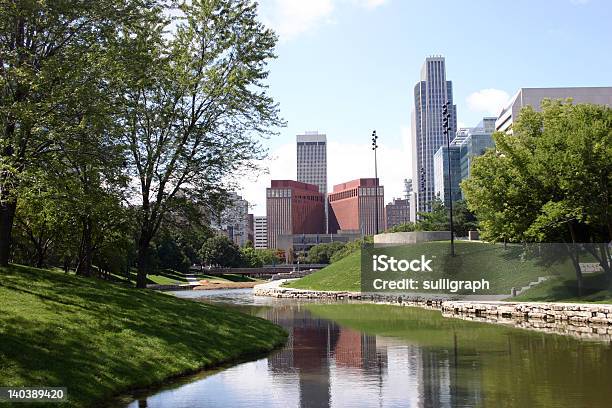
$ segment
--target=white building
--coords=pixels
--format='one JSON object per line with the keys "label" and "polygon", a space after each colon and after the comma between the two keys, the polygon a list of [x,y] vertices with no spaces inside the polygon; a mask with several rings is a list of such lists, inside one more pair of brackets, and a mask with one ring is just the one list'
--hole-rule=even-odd
{"label": "white building", "polygon": [[594,104],[612,106],[612,87],[564,87],[562,88],[521,88],[513,97],[505,108],[500,113],[495,123],[495,130],[511,133],[513,121],[517,118],[522,108],[529,105],[533,107],[536,111],[540,111],[540,105],[543,99],[563,99],[572,98],[573,104],[584,103],[590,103]]}
{"label": "white building", "polygon": [[254,216],[254,248],[259,249],[267,249],[267,216]]}

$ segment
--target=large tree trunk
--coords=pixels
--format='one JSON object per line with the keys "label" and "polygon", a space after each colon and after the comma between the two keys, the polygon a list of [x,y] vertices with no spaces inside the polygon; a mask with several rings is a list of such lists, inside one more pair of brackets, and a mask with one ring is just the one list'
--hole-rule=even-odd
{"label": "large tree trunk", "polygon": [[147,276],[149,268],[150,258],[150,241],[148,238],[141,235],[138,245],[137,268],[137,273],[136,288],[146,288],[147,280]]}
{"label": "large tree trunk", "polygon": [[83,226],[81,244],[79,250],[79,260],[76,271],[77,276],[78,275],[90,277],[92,274],[93,244],[92,243],[92,223],[89,217],[83,220]]}
{"label": "large tree trunk", "polygon": [[0,266],[7,266],[10,260],[12,239],[12,233],[16,208],[16,201],[12,199],[1,204],[0,205]]}
{"label": "large tree trunk", "polygon": [[145,219],[141,228],[138,242],[137,265],[137,273],[136,288],[146,288],[147,280],[147,275],[150,270],[151,263],[150,254],[150,246],[154,233],[149,219]]}
{"label": "large tree trunk", "polygon": [[581,297],[583,293],[583,277],[581,269],[579,263],[579,249],[576,243],[576,234],[572,220],[568,224],[569,229],[572,240],[572,244],[569,248],[569,252],[574,268],[576,276],[578,297]]}

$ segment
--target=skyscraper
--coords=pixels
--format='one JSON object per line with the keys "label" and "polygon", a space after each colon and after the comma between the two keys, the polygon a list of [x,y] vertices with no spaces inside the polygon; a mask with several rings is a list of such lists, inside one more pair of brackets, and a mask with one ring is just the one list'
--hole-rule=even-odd
{"label": "skyscraper", "polygon": [[434,156],[434,187],[436,195],[440,197],[445,206],[449,206],[449,202],[451,195],[453,201],[461,200],[463,194],[460,188],[461,181],[469,177],[470,173],[470,169],[473,159],[483,154],[487,148],[494,146],[494,142],[492,138],[496,118],[492,117],[485,117],[476,127],[470,128],[462,128],[458,130],[454,139],[450,144],[451,179],[452,184],[449,188],[448,171],[448,150],[446,145],[441,146]]}
{"label": "skyscraper", "polygon": [[324,206],[325,212],[325,233],[328,229],[328,215],[327,192],[327,157],[326,134],[320,134],[316,131],[311,131],[301,135],[296,135],[297,149],[297,181],[305,183],[317,185],[325,200]]}
{"label": "skyscraper", "polygon": [[456,107],[453,103],[452,82],[446,80],[445,59],[441,56],[427,57],[421,69],[421,78],[414,88],[414,108],[412,114],[412,139],[413,191],[411,195],[411,220],[416,221],[417,213],[431,211],[431,203],[435,196],[434,185],[434,168],[433,161],[434,155],[441,146],[446,143],[442,125],[442,106],[447,102],[449,103],[450,121],[449,120],[451,138],[456,134]]}

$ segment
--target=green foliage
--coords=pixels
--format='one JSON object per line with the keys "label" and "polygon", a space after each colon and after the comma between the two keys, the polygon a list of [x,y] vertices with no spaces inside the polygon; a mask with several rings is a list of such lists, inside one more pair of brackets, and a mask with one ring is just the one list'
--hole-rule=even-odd
{"label": "green foliage", "polygon": [[[450,230],[448,214],[449,212],[440,199],[436,197],[432,204],[432,212],[427,212],[419,213],[419,220],[415,223],[407,223],[394,226],[386,231],[391,233],[398,232],[429,231],[446,231]],[[453,223],[455,235],[462,237],[468,235],[468,231],[477,229],[477,221],[473,213],[472,214],[463,200],[453,201]]]}
{"label": "green foliage", "polygon": [[324,243],[313,246],[308,252],[308,255],[306,260],[308,263],[321,264],[325,264],[330,263],[333,255],[345,248],[345,243],[339,242],[333,242],[329,243]]}
{"label": "green foliage", "polygon": [[261,267],[264,263],[261,256],[260,252],[251,246],[246,246],[242,248],[241,247],[240,252],[241,264],[243,267],[252,268]]}
{"label": "green foliage", "polygon": [[277,249],[257,249],[256,251],[261,260],[263,265],[274,265],[284,263],[284,251]]}
{"label": "green foliage", "polygon": [[410,222],[402,224],[396,225],[388,229],[386,232],[392,233],[399,232],[410,232],[417,231],[417,224]]}
{"label": "green foliage", "polygon": [[[62,265],[88,277],[98,269],[126,272],[135,262],[140,272],[139,286],[146,284],[146,273],[159,268],[185,269],[189,264],[201,262],[198,253],[210,232],[189,225],[200,222],[206,225],[223,204],[228,191],[243,172],[257,170],[255,161],[266,156],[259,137],[273,135],[275,126],[284,124],[278,116],[278,107],[266,92],[267,62],[274,57],[275,34],[258,22],[256,4],[246,0],[163,2],[155,0],[103,0],[92,3],[19,1],[0,7],[0,53],[2,61],[0,84],[0,264],[7,264],[9,259],[35,265]],[[16,244],[11,248],[11,232]]]}
{"label": "green foliage", "polygon": [[225,235],[218,234],[206,240],[200,251],[200,256],[203,263],[210,266],[233,267],[238,267],[242,265],[241,253],[239,247]]}
{"label": "green foliage", "polygon": [[[545,100],[539,113],[530,107],[523,108],[510,136],[501,132],[494,135],[497,150],[488,152],[474,161],[471,177],[462,184],[469,207],[480,220],[484,239],[495,241],[536,242],[609,242],[612,238],[612,120],[612,108],[604,106]],[[594,256],[612,281],[612,270],[609,251],[606,245],[588,246]],[[574,262],[578,294],[583,286],[577,247],[568,245],[567,250]]]}
{"label": "green foliage", "polygon": [[612,208],[612,109],[604,106],[557,101],[542,101],[542,112],[537,112],[530,107],[523,108],[511,134],[495,133],[496,151],[489,151],[474,161],[471,177],[462,183],[469,208],[474,212],[480,222],[484,238],[495,241],[537,241],[560,242],[567,241],[588,242],[592,239],[596,242],[607,241],[612,238],[609,221]]}
{"label": "green foliage", "polygon": [[341,249],[337,251],[331,256],[330,261],[332,264],[360,250],[363,244],[368,243],[373,243],[373,236],[367,236],[360,239],[346,243]]}

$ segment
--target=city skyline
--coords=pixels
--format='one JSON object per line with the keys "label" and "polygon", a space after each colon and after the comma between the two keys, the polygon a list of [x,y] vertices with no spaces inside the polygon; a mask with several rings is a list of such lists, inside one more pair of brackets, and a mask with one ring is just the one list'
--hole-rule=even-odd
{"label": "city skyline", "polygon": [[[271,172],[248,179],[240,193],[256,206],[250,210],[259,216],[265,214],[265,187],[271,179],[285,178],[282,174],[295,174],[295,135],[316,128],[328,136],[328,186],[359,177],[373,177],[373,158],[369,149],[369,136],[374,128],[379,135],[379,177],[386,187],[385,202],[403,196],[403,179],[413,176],[408,158],[413,87],[423,61],[427,56],[441,54],[446,57],[448,78],[452,79],[459,127],[474,127],[483,116],[496,116],[501,108],[519,88],[534,86],[610,86],[608,71],[612,71],[612,56],[597,51],[598,43],[594,38],[611,38],[612,30],[606,22],[612,18],[612,8],[600,1],[568,1],[532,3],[475,3],[470,7],[444,1],[445,13],[438,13],[436,29],[432,30],[427,19],[412,19],[412,15],[430,15],[440,4],[387,1],[334,1],[292,2],[263,0],[261,19],[279,33],[278,58],[270,64],[270,92],[279,102],[282,115],[289,125],[279,130],[280,134],[265,141],[271,158],[263,163]],[[532,24],[525,17],[526,11],[541,24]],[[428,36],[422,41],[409,41],[425,32]],[[597,64],[591,64],[593,55],[597,55]]]}

